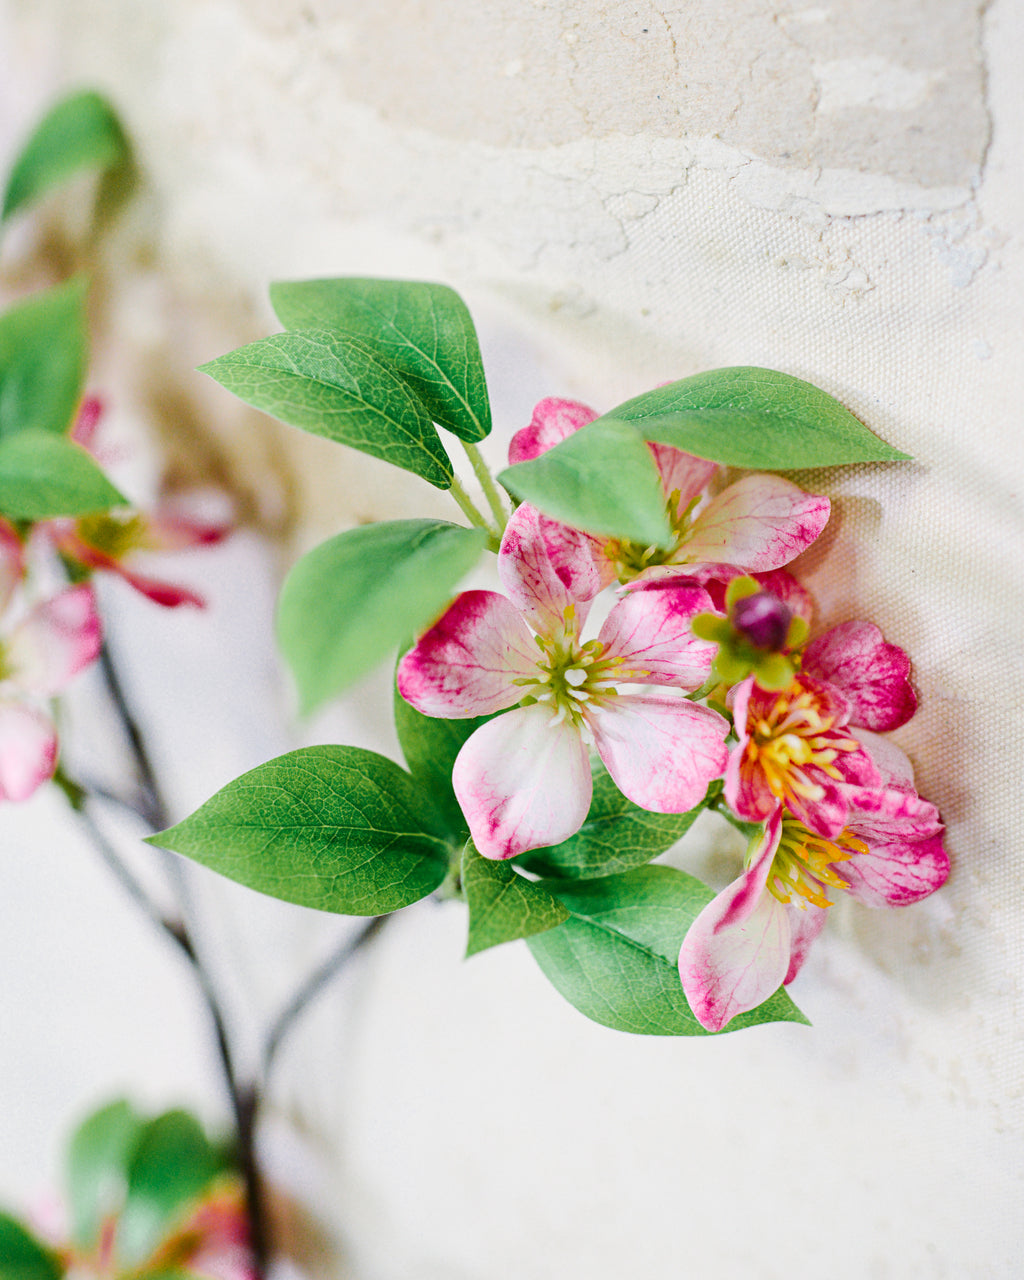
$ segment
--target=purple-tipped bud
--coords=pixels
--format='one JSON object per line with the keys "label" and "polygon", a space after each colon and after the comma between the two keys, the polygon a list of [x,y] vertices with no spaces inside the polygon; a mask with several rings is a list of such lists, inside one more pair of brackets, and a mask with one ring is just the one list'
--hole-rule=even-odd
{"label": "purple-tipped bud", "polygon": [[788,606],[769,592],[761,591],[737,600],[733,607],[731,620],[735,628],[756,648],[773,652],[781,650],[784,646],[793,613]]}

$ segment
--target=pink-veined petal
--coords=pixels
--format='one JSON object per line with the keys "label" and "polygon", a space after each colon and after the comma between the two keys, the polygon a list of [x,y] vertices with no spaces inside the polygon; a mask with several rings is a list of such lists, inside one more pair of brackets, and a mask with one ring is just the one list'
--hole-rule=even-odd
{"label": "pink-veined petal", "polygon": [[768,824],[762,841],[749,868],[702,910],[686,934],[679,956],[679,971],[684,991],[697,1019],[709,1031],[720,1031],[735,1016],[758,1006],[781,986],[789,968],[791,947],[790,922],[786,909],[765,888],[781,833],[781,813],[776,813]]}
{"label": "pink-veined petal", "polygon": [[25,569],[24,547],[13,526],[4,518],[0,516],[0,615],[5,611],[18,584],[24,575]]}
{"label": "pink-veined petal", "polygon": [[122,562],[114,561],[107,567],[139,593],[160,606],[170,608],[186,606],[202,609],[207,606],[204,597],[187,587],[139,573]]}
{"label": "pink-veined petal", "polygon": [[513,680],[537,674],[538,647],[519,613],[505,597],[492,591],[473,590],[459,594],[439,620],[421,636],[417,644],[401,659],[396,677],[400,694],[425,715],[447,718],[466,718],[489,714],[515,705],[525,694]]}
{"label": "pink-veined petal", "polygon": [[56,764],[58,744],[53,722],[39,710],[14,702],[0,700],[0,800],[20,802],[29,798],[39,786],[52,776]]}
{"label": "pink-veined petal", "polygon": [[803,908],[792,903],[785,906],[790,926],[790,963],[782,984],[787,985],[794,980],[801,968],[813,943],[822,931],[827,917],[827,909],[808,902]]}
{"label": "pink-veined petal", "polygon": [[781,804],[770,788],[763,770],[756,759],[750,759],[746,749],[749,738],[748,712],[751,695],[756,691],[752,675],[732,689],[729,698],[734,717],[735,731],[739,740],[729,753],[724,776],[724,794],[727,802],[736,814],[747,821],[762,821],[768,818]]}
{"label": "pink-veined petal", "polygon": [[850,790],[849,832],[867,845],[867,851],[834,866],[836,873],[846,881],[849,893],[864,905],[875,907],[908,905],[927,896],[945,883],[949,873],[949,860],[942,841],[943,828],[935,807],[910,789],[885,787]]}
{"label": "pink-veined petal", "polygon": [[102,630],[92,587],[86,583],[67,589],[33,608],[8,637],[5,656],[10,683],[36,696],[48,697],[60,691],[79,672],[98,656],[102,642]]}
{"label": "pink-veined petal", "polygon": [[513,435],[509,448],[509,464],[514,464],[533,459],[555,446],[574,432],[597,418],[597,412],[580,402],[553,397],[542,399],[536,406],[530,423]]}
{"label": "pink-veined petal", "polygon": [[923,840],[894,840],[888,843],[871,845],[867,854],[835,866],[836,872],[846,880],[849,894],[868,907],[905,906],[921,900],[940,888],[948,880],[950,863],[940,835]]}
{"label": "pink-veined petal", "polygon": [[90,452],[94,453],[93,447],[97,431],[105,410],[104,402],[97,395],[85,396],[80,405],[71,432],[71,438]]}
{"label": "pink-veined petal", "polygon": [[[831,778],[818,769],[808,767],[802,770],[793,769],[793,784],[801,790],[789,790],[785,797],[786,805],[795,817],[810,831],[827,839],[834,839],[840,835],[847,823],[849,810],[845,790]],[[805,783],[808,791],[802,789]]]}
{"label": "pink-veined petal", "polygon": [[851,731],[867,752],[879,773],[879,785],[913,791],[915,787],[913,767],[905,752],[891,739],[882,737],[866,729],[858,727]]}
{"label": "pink-veined petal", "polygon": [[851,703],[851,723],[878,732],[893,730],[907,722],[916,711],[917,698],[909,682],[910,662],[905,652],[896,645],[887,643],[877,626],[865,621],[855,620],[838,625],[812,641],[805,650],[803,664],[805,671],[838,687]]}
{"label": "pink-veined petal", "polygon": [[819,535],[828,520],[830,505],[826,497],[807,493],[791,482],[774,475],[758,474],[745,477],[731,485],[715,498],[696,518],[685,546],[686,558],[696,562],[723,562],[753,572],[762,572],[781,567],[805,550]]}
{"label": "pink-veined petal", "polygon": [[643,808],[659,813],[678,813],[688,811],[703,799],[709,782],[721,775],[728,754],[724,742],[729,726],[722,716],[710,709],[687,701],[682,695],[671,690],[653,688],[648,691],[623,693],[603,700],[588,711],[587,718],[594,734],[596,747],[611,777],[624,795]]}
{"label": "pink-veined petal", "polygon": [[699,687],[708,677],[717,646],[693,635],[690,625],[694,615],[712,609],[710,598],[704,589],[686,580],[676,579],[644,583],[624,594],[611,610],[598,636],[605,649],[603,657],[621,660],[615,671],[615,681],[674,685],[690,691]]}
{"label": "pink-veined petal", "polygon": [[499,577],[509,597],[538,632],[545,634],[560,633],[565,623],[565,608],[574,604],[576,634],[588,614],[590,601],[615,578],[614,564],[603,554],[604,541],[545,516],[530,504],[522,504],[509,519],[497,557]]}
{"label": "pink-veined petal", "polygon": [[679,496],[674,508],[676,515],[682,514],[693,499],[699,495],[711,480],[718,468],[718,464],[689,454],[668,445],[649,442],[649,447],[654,457],[667,498],[677,492]]}
{"label": "pink-veined petal", "polygon": [[530,849],[556,844],[578,831],[587,814],[593,794],[589,758],[579,730],[568,720],[559,720],[551,708],[539,703],[510,711],[478,728],[470,737],[457,755],[452,776],[453,788],[467,820],[476,847],[483,856],[494,859],[506,859]]}
{"label": "pink-veined petal", "polygon": [[164,504],[146,518],[144,534],[140,545],[146,550],[165,551],[190,549],[195,547],[215,545],[222,541],[233,531],[234,523],[227,519],[204,518],[177,504]]}

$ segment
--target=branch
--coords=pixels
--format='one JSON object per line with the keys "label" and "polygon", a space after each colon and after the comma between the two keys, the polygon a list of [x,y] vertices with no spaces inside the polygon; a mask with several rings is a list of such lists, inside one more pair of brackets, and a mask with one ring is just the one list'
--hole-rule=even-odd
{"label": "branch", "polygon": [[284,1038],[306,1009],[344,968],[349,960],[380,931],[391,916],[382,914],[369,920],[355,937],[348,938],[316,969],[312,972],[277,1016],[267,1036],[262,1061],[261,1076],[265,1086],[270,1075],[279,1049]]}

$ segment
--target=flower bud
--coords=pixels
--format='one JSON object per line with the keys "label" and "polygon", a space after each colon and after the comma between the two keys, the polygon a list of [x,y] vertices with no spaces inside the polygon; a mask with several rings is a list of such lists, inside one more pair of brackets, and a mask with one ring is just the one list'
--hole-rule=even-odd
{"label": "flower bud", "polygon": [[736,600],[732,609],[731,620],[735,629],[747,639],[755,648],[765,651],[779,652],[785,645],[793,613],[786,604],[767,591],[760,591]]}

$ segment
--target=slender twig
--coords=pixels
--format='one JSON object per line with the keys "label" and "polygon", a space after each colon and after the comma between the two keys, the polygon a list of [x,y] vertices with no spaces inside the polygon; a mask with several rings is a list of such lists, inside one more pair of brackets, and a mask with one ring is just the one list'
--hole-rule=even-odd
{"label": "slender twig", "polygon": [[[174,854],[166,853],[166,867],[180,914],[174,919],[162,911],[117,852],[88,809],[90,799],[98,795],[65,778],[65,789],[99,855],[146,916],[177,944],[190,966],[212,1023],[222,1073],[234,1117],[240,1171],[244,1181],[255,1280],[264,1280],[270,1249],[262,1179],[256,1152],[256,1135],[262,1100],[261,1086],[265,1086],[283,1040],[301,1016],[359,950],[380,932],[389,915],[371,918],[355,936],[348,939],[306,978],[272,1023],[265,1040],[260,1073],[248,1083],[240,1079],[232,1051],[225,1015],[212,979],[189,930],[188,919],[193,914],[190,888],[183,865]],[[108,693],[126,734],[136,770],[139,793],[137,803],[103,792],[103,796],[132,811],[155,831],[169,826],[169,814],[141,727],[133,712],[109,650],[103,646],[100,662]],[[478,512],[477,522],[495,536]]]}
{"label": "slender twig", "polygon": [[453,477],[449,492],[455,501],[472,525],[487,532],[496,545],[500,540],[500,532],[492,526],[476,507],[457,477]]}
{"label": "slender twig", "polygon": [[91,797],[87,795],[82,802],[74,806],[74,810],[85,833],[113,876],[140,908],[150,921],[166,931],[174,933],[179,924],[165,915],[121,857],[110,840],[106,837],[89,808],[89,801]]}
{"label": "slender twig", "polygon": [[339,974],[356,952],[380,932],[391,915],[380,915],[369,920],[355,936],[348,938],[316,969],[305,980],[275,1019],[266,1038],[262,1061],[262,1076],[264,1083],[268,1080],[282,1041],[306,1009],[335,977]]}
{"label": "slender twig", "polygon": [[132,711],[108,646],[105,641],[100,650],[99,663],[109,695],[125,731],[136,767],[141,795],[137,810],[139,814],[155,832],[169,825],[167,807],[162,796],[155,769],[152,763],[141,728]]}
{"label": "slender twig", "polygon": [[481,486],[495,520],[499,533],[503,532],[508,519],[508,513],[502,501],[500,492],[478,448],[473,444],[463,441],[463,447]]}
{"label": "slender twig", "polygon": [[[111,848],[92,820],[88,828],[98,851],[146,914],[176,942],[189,963],[212,1023],[222,1074],[235,1121],[239,1164],[245,1188],[255,1280],[264,1280],[269,1247],[263,1192],[255,1151],[255,1133],[259,1109],[259,1094],[255,1084],[243,1084],[237,1074],[224,1013],[212,979],[195,945],[185,919],[190,897],[184,872],[174,855],[167,854],[166,868],[176,894],[181,915],[175,921],[150,908],[148,896]],[[123,726],[134,761],[140,793],[136,813],[155,831],[169,826],[168,811],[142,731],[130,705],[109,649],[104,643],[99,660],[108,693]]]}

